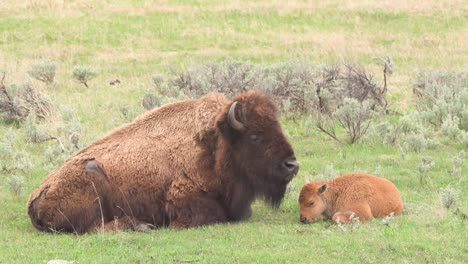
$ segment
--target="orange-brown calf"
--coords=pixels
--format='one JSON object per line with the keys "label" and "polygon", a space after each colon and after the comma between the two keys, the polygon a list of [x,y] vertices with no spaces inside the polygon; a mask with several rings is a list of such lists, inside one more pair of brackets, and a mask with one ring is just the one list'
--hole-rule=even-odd
{"label": "orange-brown calf", "polygon": [[383,217],[392,214],[397,215],[401,213],[403,206],[399,191],[392,182],[383,178],[361,173],[353,173],[341,176],[333,180],[325,182],[324,181],[307,183],[303,186],[299,197],[300,211],[300,221],[304,223],[315,222],[320,215],[326,219],[332,219],[337,223],[349,223],[352,213],[362,221],[367,221],[374,217]]}

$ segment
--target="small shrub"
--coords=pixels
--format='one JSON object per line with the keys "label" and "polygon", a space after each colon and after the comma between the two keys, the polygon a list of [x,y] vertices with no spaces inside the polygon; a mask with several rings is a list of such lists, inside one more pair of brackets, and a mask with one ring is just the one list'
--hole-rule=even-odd
{"label": "small shrub", "polygon": [[37,143],[39,143],[48,140],[50,137],[48,129],[46,125],[39,124],[38,122],[35,114],[30,114],[26,119],[22,126],[25,133],[26,138],[28,142]]}
{"label": "small shrub", "polygon": [[457,176],[457,177],[461,176],[462,169],[463,167],[466,154],[467,153],[463,150],[453,157],[452,161],[453,165],[451,170],[450,173],[453,176]]}
{"label": "small shrub", "polygon": [[442,123],[441,128],[442,133],[450,139],[452,140],[456,140],[457,139],[461,136],[462,130],[459,129],[460,120],[457,116],[453,116],[453,117],[449,114]]}
{"label": "small shrub", "polygon": [[30,156],[27,152],[23,151],[19,151],[21,152],[16,153],[14,158],[15,162],[15,164],[14,166],[16,170],[19,170],[24,172],[29,171],[31,170],[33,165],[32,164],[30,157]]}
{"label": "small shrub", "polygon": [[450,209],[452,206],[456,204],[458,196],[458,191],[452,187],[450,186],[447,187],[441,190],[440,195],[441,200],[443,205],[446,209]]}
{"label": "small shrub", "polygon": [[431,157],[421,157],[420,160],[420,162],[418,166],[419,177],[419,181],[421,185],[424,184],[424,180],[429,172],[435,165],[435,163]]}
{"label": "small shrub", "polygon": [[10,189],[15,195],[20,195],[22,192],[23,191],[25,182],[24,177],[15,175],[11,175],[11,176],[7,178],[7,182]]}
{"label": "small shrub", "polygon": [[419,153],[426,149],[428,143],[425,137],[422,133],[416,133],[412,132],[403,136],[400,142],[400,146],[403,151],[406,152],[410,152],[410,151]]}
{"label": "small shrub", "polygon": [[384,122],[378,123],[378,124],[374,126],[374,131],[377,135],[381,143],[386,144],[392,142],[392,136],[393,126],[387,122],[385,120]]}
{"label": "small shrub", "polygon": [[464,131],[461,135],[461,142],[463,145],[463,146],[468,148],[468,131]]}
{"label": "small shrub", "polygon": [[249,62],[245,62],[230,60],[226,60],[219,63],[210,63],[203,65],[190,67],[187,71],[173,74],[176,76],[169,80],[170,86],[175,87],[191,97],[199,97],[211,91],[223,93],[230,97],[234,96],[241,92],[253,87],[254,81],[256,76],[253,70],[253,66]]}
{"label": "small shrub", "polygon": [[96,70],[89,66],[79,65],[75,65],[72,71],[72,74],[73,78],[77,80],[83,84],[89,89],[88,82],[91,80],[95,78],[98,74]]}
{"label": "small shrub", "polygon": [[159,97],[155,94],[150,92],[147,92],[144,96],[142,100],[142,106],[147,110],[151,110],[161,105],[161,101]]}
{"label": "small shrub", "polygon": [[52,115],[52,107],[47,98],[43,95],[39,93],[33,88],[31,84],[27,83],[19,85],[13,84],[8,87],[4,84],[5,74],[0,82],[0,118],[1,118],[7,121],[22,121],[26,119],[30,113],[34,112],[35,115],[39,118],[44,119]]}
{"label": "small shrub", "polygon": [[56,64],[48,59],[44,59],[32,65],[31,70],[27,72],[30,76],[34,78],[47,84],[53,83],[56,72]]}
{"label": "small shrub", "polygon": [[336,112],[333,113],[333,115],[337,120],[340,126],[343,127],[348,135],[351,144],[355,143],[358,140],[365,135],[370,125],[371,117],[372,119],[373,114],[367,101],[361,103],[355,99],[349,98],[345,98],[342,106],[338,108]]}
{"label": "small shrub", "polygon": [[416,100],[416,105],[421,114],[424,119],[435,127],[440,127],[447,118],[448,114],[461,120],[459,125],[462,130],[468,130],[468,112],[466,108],[466,103],[468,100],[468,72],[436,71],[420,71],[414,82],[413,90]]}
{"label": "small shrub", "polygon": [[11,128],[6,131],[4,135],[0,140],[0,160],[6,160],[13,156],[14,151],[13,144],[14,140],[15,142],[15,134],[14,132]]}

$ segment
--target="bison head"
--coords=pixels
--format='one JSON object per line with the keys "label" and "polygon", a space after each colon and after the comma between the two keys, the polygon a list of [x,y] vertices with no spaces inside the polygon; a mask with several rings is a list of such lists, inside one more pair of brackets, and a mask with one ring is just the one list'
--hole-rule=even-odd
{"label": "bison head", "polygon": [[299,165],[291,146],[283,134],[278,118],[278,114],[275,105],[269,96],[261,92],[255,91],[248,91],[236,97],[233,101],[218,118],[218,127],[229,150],[229,157],[230,167],[234,170],[235,177],[239,177],[246,185],[251,187],[255,196],[262,196],[275,207],[279,205],[284,195],[288,182],[298,173]]}
{"label": "bison head", "polygon": [[323,199],[323,193],[326,189],[328,185],[321,183],[306,183],[302,189],[299,196],[300,214],[300,222],[305,223],[315,222],[322,214],[325,211],[326,205]]}

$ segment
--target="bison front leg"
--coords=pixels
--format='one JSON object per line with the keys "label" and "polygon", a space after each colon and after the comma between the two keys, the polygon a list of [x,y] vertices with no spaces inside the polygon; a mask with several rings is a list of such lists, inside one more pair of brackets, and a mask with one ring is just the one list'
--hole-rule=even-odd
{"label": "bison front leg", "polygon": [[166,211],[170,222],[168,226],[176,228],[186,228],[225,222],[227,221],[226,213],[218,201],[205,197],[196,197],[196,196],[191,199],[179,200],[169,203],[166,207]]}
{"label": "bison front leg", "polygon": [[333,220],[335,223],[339,223],[346,224],[352,221],[353,218],[357,218],[361,221],[365,221],[369,220],[373,217],[369,206],[366,202],[362,204],[358,204],[346,209],[346,211],[340,211],[336,212],[333,216]]}

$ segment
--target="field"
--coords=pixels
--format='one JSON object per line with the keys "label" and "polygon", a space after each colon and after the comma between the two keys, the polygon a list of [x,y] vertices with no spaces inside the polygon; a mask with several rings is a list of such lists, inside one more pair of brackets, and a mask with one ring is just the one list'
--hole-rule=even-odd
{"label": "field", "polygon": [[[189,1],[60,1],[44,0],[24,1],[2,0],[0,4],[0,73],[6,72],[6,84],[29,82],[50,99],[55,110],[72,109],[79,124],[83,144],[89,143],[128,121],[135,115],[144,112],[141,101],[155,74],[165,75],[202,63],[232,59],[266,65],[298,58],[326,64],[346,59],[378,72],[375,59],[384,56],[391,56],[395,65],[394,73],[389,78],[389,108],[402,115],[416,108],[412,91],[415,73],[421,69],[466,70],[468,65],[468,7],[465,1],[370,1],[278,1],[234,1],[229,4],[217,0]],[[31,169],[18,171],[0,170],[0,263],[44,263],[53,259],[73,260],[82,263],[306,263],[466,263],[468,259],[468,233],[466,215],[468,211],[468,168],[466,158],[462,159],[458,176],[452,173],[454,156],[467,149],[467,145],[437,135],[440,145],[417,152],[403,152],[399,146],[366,141],[353,144],[342,144],[309,127],[306,116],[294,119],[283,117],[282,124],[301,164],[299,173],[290,184],[286,197],[279,209],[273,210],[261,201],[255,201],[252,218],[239,223],[214,225],[186,230],[160,229],[145,233],[133,232],[103,233],[80,235],[41,233],[33,228],[26,212],[26,203],[29,195],[42,181],[54,166],[46,156],[48,147],[58,145],[54,140],[41,143],[27,142],[27,131],[22,123],[0,121],[0,140],[12,135],[14,151],[22,151],[30,158]],[[307,225],[299,223],[297,197],[305,179],[314,179],[330,170],[340,173],[359,171],[376,174],[393,181],[400,190],[405,204],[405,212],[384,224],[381,218],[355,226],[337,226],[325,221]],[[58,64],[54,83],[47,85],[28,76],[31,65],[42,58],[47,58]],[[72,68],[78,64],[90,65],[98,71],[97,77],[89,82],[89,89],[72,78]],[[441,199],[442,188],[453,187],[458,193],[455,206],[446,210]],[[425,173],[425,184],[420,184],[418,167],[422,157],[430,157],[436,165]],[[9,180],[12,173],[24,176],[23,191],[13,194]],[[53,115],[45,126],[60,130],[60,115]],[[108,85],[115,78],[121,82],[118,86]],[[396,115],[388,118],[394,120],[400,116]]]}

